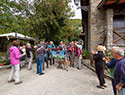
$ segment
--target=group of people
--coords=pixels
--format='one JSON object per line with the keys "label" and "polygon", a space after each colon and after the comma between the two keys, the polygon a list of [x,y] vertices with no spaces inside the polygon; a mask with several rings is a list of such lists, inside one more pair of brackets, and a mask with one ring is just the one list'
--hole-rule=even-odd
{"label": "group of people", "polygon": [[[73,67],[74,67],[76,57],[77,59],[77,69],[81,69],[82,50],[82,43],[79,41],[75,42],[71,42],[68,44],[62,41],[60,43],[57,47],[55,45],[51,40],[50,43],[45,43],[44,40],[40,41],[40,43],[31,48],[31,46],[28,42],[25,46],[25,44],[20,44],[20,42],[16,40],[12,42],[13,46],[10,47],[10,60],[12,67],[8,80],[8,83],[13,82],[15,82],[15,84],[19,84],[23,82],[24,81],[20,81],[19,71],[21,66],[22,67],[25,66],[25,60],[27,56],[28,64],[28,70],[32,70],[33,50],[36,57],[37,69],[36,73],[40,75],[44,75],[43,70],[44,64],[43,64],[45,61],[47,69],[49,67],[48,60],[50,60],[50,65],[54,64],[55,62],[55,60],[53,56],[53,52],[60,53],[62,52],[60,51],[64,51],[64,58],[62,62],[58,61],[59,66],[60,68],[63,63],[65,71],[68,71],[68,66]],[[125,64],[124,49],[123,49],[119,47],[114,47],[112,48],[112,52],[113,58],[111,59],[105,56],[105,50],[104,46],[100,44],[101,45],[98,45],[96,50],[92,50],[93,58],[95,61],[95,67],[96,73],[98,77],[99,81],[100,84],[96,87],[103,89],[106,87],[107,87],[104,77],[104,65],[106,62],[107,67],[110,68],[110,72],[112,77],[112,83],[114,94],[115,95],[119,95],[116,93],[123,93],[120,95],[125,95]],[[12,77],[15,76],[15,78]]]}
{"label": "group of people", "polygon": [[[12,68],[8,79],[8,83],[13,82],[15,82],[15,84],[19,84],[24,82],[22,81],[20,81],[19,71],[21,70],[20,67],[24,67],[26,62],[26,58],[27,58],[28,66],[28,70],[31,70],[32,68],[33,53],[32,51],[35,49],[31,48],[31,47],[30,43],[24,44],[25,43],[20,43],[20,41],[16,40],[15,39],[12,43],[12,46],[10,48],[10,61]],[[16,78],[13,78],[14,77]]]}
{"label": "group of people", "polygon": [[112,50],[111,50],[113,58],[110,61],[110,58],[106,57],[105,54],[104,46],[100,44],[101,45],[98,45],[96,50],[92,50],[93,58],[95,61],[95,67],[96,73],[98,77],[99,81],[100,84],[96,87],[103,89],[106,87],[107,87],[104,77],[104,65],[106,62],[107,67],[110,68],[110,73],[112,77],[112,85],[114,93],[114,95],[125,95],[125,64],[124,49],[119,47],[112,47]]}
{"label": "group of people", "polygon": [[[48,62],[50,59],[50,65],[54,64],[55,62],[55,60],[53,56],[53,52],[57,52],[60,53],[63,49],[64,53],[64,58],[63,60],[64,68],[67,72],[68,70],[68,66],[73,67],[74,67],[75,60],[75,56],[78,59],[77,64],[78,62],[77,69],[79,69],[80,71],[81,67],[82,51],[82,43],[80,41],[74,42],[72,42],[68,44],[64,43],[66,42],[61,41],[59,45],[56,47],[54,43],[52,41],[45,43],[45,41],[43,40],[32,48],[30,43],[24,44],[19,42],[21,41],[15,40],[12,42],[12,46],[10,48],[10,62],[12,66],[12,68],[8,79],[8,83],[13,82],[15,82],[15,84],[19,84],[24,82],[22,81],[20,81],[19,70],[20,72],[20,67],[25,67],[25,63],[28,62],[28,70],[32,70],[32,64],[33,58],[35,55],[37,65],[37,69],[36,73],[40,75],[41,75],[45,74],[43,72],[44,66],[45,64],[42,64],[45,62],[47,69],[49,66]],[[58,62],[59,66],[61,66],[60,63],[59,64]]]}
{"label": "group of people", "polygon": [[[71,42],[68,44],[64,43],[66,42],[61,41],[59,46],[57,48],[57,53],[59,51],[61,51],[59,52],[64,51],[64,61],[61,61],[64,63],[59,63],[59,67],[62,68],[62,64],[64,64],[64,68],[67,72],[68,70],[68,66],[73,67],[74,67],[75,61],[75,59],[77,59],[76,64],[77,62],[77,69],[81,70],[79,69],[81,69],[81,65],[82,53],[82,42],[79,41],[75,42]],[[60,62],[59,60],[58,62]]]}

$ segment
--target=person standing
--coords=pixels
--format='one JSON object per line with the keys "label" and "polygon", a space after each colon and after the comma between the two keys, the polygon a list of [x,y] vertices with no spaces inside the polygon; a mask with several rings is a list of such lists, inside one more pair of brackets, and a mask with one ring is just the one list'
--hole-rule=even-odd
{"label": "person standing", "polygon": [[79,44],[81,43],[75,43],[75,44],[78,48],[76,52],[77,60],[78,60],[78,64],[77,69],[81,70],[79,69],[81,69],[81,65],[82,53],[82,45]]}
{"label": "person standing", "polygon": [[107,86],[106,85],[104,78],[104,62],[105,56],[103,52],[104,50],[103,46],[100,46],[100,44],[97,48],[97,52],[98,51],[96,55],[96,51],[92,51],[93,57],[93,58],[95,61],[95,67],[96,73],[98,77],[100,85],[97,86],[97,88],[105,89],[103,88]]}
{"label": "person standing", "polygon": [[[10,47],[10,62],[12,67],[11,70],[8,80],[8,83],[13,82],[15,82],[15,86],[16,84],[20,84],[24,82],[22,81],[20,81],[19,68],[20,70],[19,62],[20,64],[19,58],[23,56],[24,56],[24,54],[20,54],[20,51],[18,47],[19,47],[20,42],[16,40],[12,42],[13,46]],[[13,77],[13,76],[15,76],[14,80]]]}
{"label": "person standing", "polygon": [[71,46],[69,47],[70,53],[70,68],[71,66],[74,67],[75,57],[75,49],[74,42],[71,42]]}
{"label": "person standing", "polygon": [[21,43],[20,51],[22,55],[23,53],[24,55],[24,56],[20,58],[20,66],[23,67],[25,66],[26,52],[26,44],[25,43]]}
{"label": "person standing", "polygon": [[27,43],[26,47],[26,51],[28,63],[28,70],[32,70],[32,65],[33,55],[32,51],[34,51],[33,47],[32,49],[30,43]]}
{"label": "person standing", "polygon": [[118,60],[115,67],[114,72],[114,81],[117,92],[117,95],[125,95],[125,60],[124,53],[124,49],[123,49],[119,47],[113,47],[112,52],[113,57]]}
{"label": "person standing", "polygon": [[66,43],[64,43],[64,70],[68,71],[68,51]]}
{"label": "person standing", "polygon": [[64,43],[65,42],[61,41],[59,47],[63,48],[61,49],[64,50]]}
{"label": "person standing", "polygon": [[110,69],[110,75],[112,78],[112,84],[114,95],[116,95],[116,87],[115,87],[113,75],[115,66],[117,62],[118,61],[114,58],[111,59],[111,62],[110,60],[107,56],[105,59],[107,67]]}
{"label": "person standing", "polygon": [[[49,64],[48,64],[48,50],[47,47],[48,47],[48,42],[47,42],[44,44],[44,47],[46,49],[46,51],[44,56],[44,62],[46,62],[46,68],[49,68]],[[45,67],[43,64],[43,67]],[[44,64],[44,63],[43,63]]]}
{"label": "person standing", "polygon": [[50,43],[48,46],[48,58],[50,61],[50,65],[52,65],[52,60],[54,65],[55,62],[55,59],[53,58],[53,54],[52,54],[54,50],[55,52],[56,48],[53,42],[51,40]]}
{"label": "person standing", "polygon": [[36,54],[37,68],[37,74],[41,75],[45,74],[42,72],[42,67],[45,53],[44,43],[42,41],[38,46],[36,50]]}

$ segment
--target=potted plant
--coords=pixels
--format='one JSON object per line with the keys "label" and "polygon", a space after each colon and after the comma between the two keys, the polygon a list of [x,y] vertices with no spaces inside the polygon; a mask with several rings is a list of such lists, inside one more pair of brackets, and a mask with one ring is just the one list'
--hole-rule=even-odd
{"label": "potted plant", "polygon": [[6,63],[6,61],[4,60],[2,61],[0,61],[0,66],[4,66]]}
{"label": "potted plant", "polygon": [[9,65],[10,65],[10,59],[5,59],[7,60],[0,61],[0,66]]}
{"label": "potted plant", "polygon": [[111,50],[109,49],[105,51],[105,56],[110,57],[108,58],[113,58],[112,53],[111,55]]}

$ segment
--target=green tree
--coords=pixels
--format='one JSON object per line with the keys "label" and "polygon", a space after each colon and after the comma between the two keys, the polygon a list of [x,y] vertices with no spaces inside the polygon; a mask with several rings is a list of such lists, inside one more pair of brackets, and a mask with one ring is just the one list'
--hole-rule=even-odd
{"label": "green tree", "polygon": [[[69,0],[18,0],[18,2],[15,0],[5,0],[3,3],[1,0],[0,5],[0,23],[1,21],[0,28],[0,33],[14,32],[15,31],[19,33],[21,33],[25,35],[31,36],[36,38],[36,42],[37,41],[41,39],[44,39],[48,41],[52,40],[53,41],[57,43],[62,40],[68,42],[73,40],[77,40],[78,38],[79,33],[80,33],[78,28],[79,26],[79,24],[77,20],[74,24],[74,21],[70,19],[74,14],[75,13],[71,12],[71,9],[68,4],[71,1]],[[77,24],[75,27],[75,23]]]}
{"label": "green tree", "polygon": [[[73,31],[73,29],[71,25],[71,23],[69,19],[72,15],[73,17],[73,12],[71,12],[71,8],[68,6],[69,0],[47,0],[40,2],[40,0],[33,0],[33,2],[29,2],[25,0],[23,0],[18,3],[23,6],[21,7],[25,7],[24,8],[23,14],[26,19],[26,23],[29,23],[30,27],[29,31],[26,32],[30,32],[32,31],[37,40],[38,39],[44,39],[48,41],[52,40],[56,42],[60,41],[61,40],[68,40],[68,37],[66,36],[71,36]],[[70,34],[71,32],[71,35],[67,35]]]}
{"label": "green tree", "polygon": [[21,16],[19,19],[18,15],[19,17],[19,13],[22,9],[21,5],[20,7],[19,4],[13,1],[9,0],[3,0],[1,1],[0,2],[0,34],[5,33],[14,32],[15,31],[21,33],[23,29],[23,28],[21,24],[23,22],[23,18]]}

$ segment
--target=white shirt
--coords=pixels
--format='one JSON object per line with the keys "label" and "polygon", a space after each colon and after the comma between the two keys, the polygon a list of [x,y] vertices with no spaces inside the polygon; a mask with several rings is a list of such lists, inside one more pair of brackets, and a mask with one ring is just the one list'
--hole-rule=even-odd
{"label": "white shirt", "polygon": [[74,44],[81,49],[82,52],[82,45],[78,45],[77,43]]}
{"label": "white shirt", "polygon": [[[24,55],[26,55],[26,49],[24,48],[22,49],[21,49]],[[20,48],[22,48],[21,46]]]}

